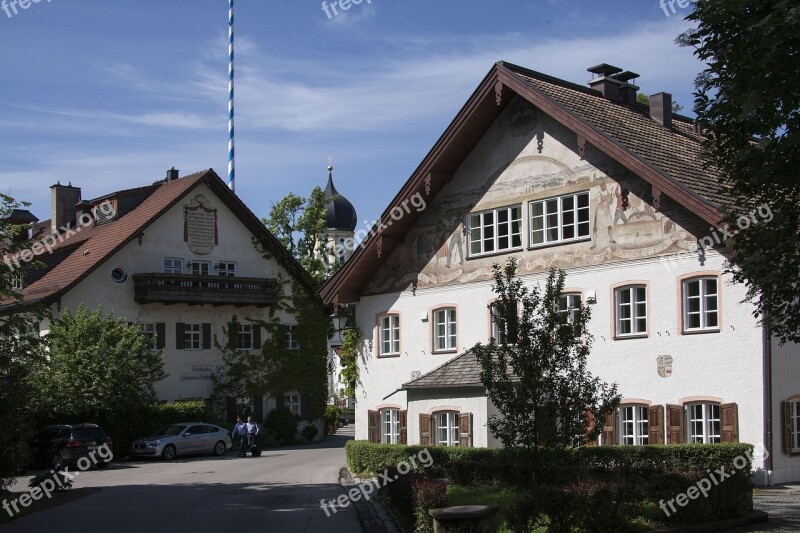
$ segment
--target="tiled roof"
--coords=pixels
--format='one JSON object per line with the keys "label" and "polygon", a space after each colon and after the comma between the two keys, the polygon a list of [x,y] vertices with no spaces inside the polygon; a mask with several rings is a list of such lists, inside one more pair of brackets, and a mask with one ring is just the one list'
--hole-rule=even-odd
{"label": "tiled roof", "polygon": [[471,387],[483,387],[480,376],[481,370],[474,353],[470,350],[454,358],[435,369],[414,380],[402,385],[402,389],[425,389]]}
{"label": "tiled roof", "polygon": [[703,197],[706,201],[717,206],[730,205],[730,200],[718,192],[719,187],[716,169],[705,167],[702,146],[703,137],[693,131],[693,123],[687,118],[673,115],[673,128],[667,128],[653,120],[645,106],[632,107],[610,101],[595,90],[572,84],[530,71],[521,72],[517,67],[505,64],[521,78],[569,111],[590,124],[640,158],[661,170],[680,184]]}
{"label": "tiled roof", "polygon": [[67,237],[53,249],[59,249],[80,244],[76,249],[36,281],[22,290],[22,301],[43,300],[70,288],[96,268],[107,258],[136,236],[159,215],[177,201],[189,190],[213,170],[207,170],[173,181],[164,183],[154,190],[151,195],[135,209],[112,222],[83,229]]}

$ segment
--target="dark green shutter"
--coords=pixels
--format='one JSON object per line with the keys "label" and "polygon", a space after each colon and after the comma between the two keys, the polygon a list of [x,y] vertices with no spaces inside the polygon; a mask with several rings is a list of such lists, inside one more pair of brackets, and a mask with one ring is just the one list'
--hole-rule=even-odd
{"label": "dark green shutter", "polygon": [[185,324],[180,322],[176,324],[176,350],[185,350]]}
{"label": "dark green shutter", "polygon": [[300,414],[301,418],[306,419],[308,416],[308,408],[310,401],[308,395],[300,395]]}
{"label": "dark green shutter", "polygon": [[207,350],[211,348],[211,323],[202,323],[202,349]]}
{"label": "dark green shutter", "polygon": [[156,332],[157,336],[156,343],[156,349],[163,349],[166,347],[165,328],[165,323],[160,323],[156,323]]}
{"label": "dark green shutter", "polygon": [[262,350],[262,345],[261,328],[259,324],[252,324],[253,332],[253,347],[258,350]]}
{"label": "dark green shutter", "polygon": [[228,325],[228,348],[231,350],[235,350],[237,347],[237,340],[240,327],[239,322],[230,322]]}

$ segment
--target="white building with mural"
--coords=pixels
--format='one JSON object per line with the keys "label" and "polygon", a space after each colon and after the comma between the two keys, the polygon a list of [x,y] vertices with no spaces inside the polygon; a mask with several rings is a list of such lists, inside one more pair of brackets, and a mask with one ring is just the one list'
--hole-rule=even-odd
{"label": "white building with mural", "polygon": [[[487,419],[497,413],[487,398],[470,347],[493,337],[491,268],[516,256],[520,274],[527,285],[541,283],[552,266],[567,272],[567,306],[578,301],[591,305],[590,331],[595,341],[589,360],[590,372],[608,382],[616,382],[623,397],[621,408],[606,420],[600,444],[637,445],[683,443],[745,442],[765,446],[770,456],[755,460],[761,482],[800,481],[800,352],[795,345],[779,346],[753,318],[753,306],[744,302],[746,290],[728,276],[721,210],[728,200],[717,192],[717,177],[701,165],[702,134],[688,118],[673,114],[670,94],[651,95],[649,107],[636,102],[635,74],[605,64],[589,69],[595,76],[588,88],[502,62],[495,65],[381,216],[377,232],[363,241],[352,257],[320,292],[330,305],[355,304],[358,327],[364,332],[357,391],[356,438],[374,442],[474,446],[499,446],[487,429]],[[746,215],[747,224],[768,224],[772,215],[767,205]],[[425,210],[408,210],[398,219],[398,208],[417,194],[426,200]]]}
{"label": "white building with mural", "polygon": [[[261,350],[264,332],[257,322],[269,320],[269,310],[283,297],[291,298],[291,280],[297,280],[313,292],[314,286],[299,264],[212,169],[181,178],[173,168],[165,179],[143,187],[116,192],[91,200],[81,200],[81,188],[58,184],[52,187],[51,219],[41,222],[25,218],[33,224],[31,238],[56,242],[53,251],[36,257],[45,268],[27,272],[20,293],[24,304],[42,303],[55,313],[83,305],[109,312],[139,324],[143,332],[152,337],[154,349],[163,349],[167,378],[155,385],[159,400],[207,399],[213,391],[212,373],[221,362],[221,352],[214,341],[245,351]],[[258,419],[280,403],[301,416],[304,410],[303,395],[290,389],[283,397],[252,399],[252,409]],[[277,311],[288,348],[300,348],[293,337],[294,317]],[[239,331],[227,331],[235,316]],[[227,333],[236,334],[236,339],[227,339]]]}

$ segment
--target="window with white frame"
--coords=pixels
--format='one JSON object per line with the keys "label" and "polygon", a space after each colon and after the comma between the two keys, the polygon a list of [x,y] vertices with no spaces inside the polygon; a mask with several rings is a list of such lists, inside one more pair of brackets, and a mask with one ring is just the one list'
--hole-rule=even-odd
{"label": "window with white frame", "polygon": [[237,266],[235,262],[227,261],[220,261],[218,264],[218,272],[219,276],[224,277],[235,277],[237,272]]}
{"label": "window with white frame", "polygon": [[530,246],[536,246],[584,239],[590,237],[590,221],[589,192],[584,192],[534,202],[530,202]]}
{"label": "window with white frame", "polygon": [[649,410],[648,406],[632,405],[620,406],[621,444],[626,445],[647,445],[649,442],[649,428],[648,424]]}
{"label": "window with white frame", "polygon": [[791,448],[793,453],[800,452],[800,400],[797,400],[789,402],[790,408],[790,413]]}
{"label": "window with white frame", "polygon": [[438,310],[434,311],[434,322],[433,326],[434,332],[434,351],[448,351],[457,349],[457,338],[456,309],[452,308],[443,308]]}
{"label": "window with white frame", "polygon": [[442,412],[435,415],[436,429],[436,444],[444,446],[459,446],[459,414],[455,412]]}
{"label": "window with white frame", "polygon": [[388,356],[399,355],[400,351],[400,343],[399,334],[400,328],[399,315],[392,314],[381,317],[380,322],[380,356]]}
{"label": "window with white frame", "polygon": [[397,444],[399,437],[399,410],[393,409],[386,409],[381,411],[381,443],[386,444]]}
{"label": "window with white frame", "polygon": [[300,347],[298,338],[297,333],[296,326],[290,325],[285,325],[284,328],[284,333],[286,345],[287,349],[292,350],[298,350]]}
{"label": "window with white frame", "polygon": [[638,335],[643,335],[647,333],[647,295],[646,286],[642,285],[633,285],[615,289],[616,325],[616,335],[620,337]]}
{"label": "window with white frame", "polygon": [[140,322],[139,324],[140,332],[146,337],[150,343],[150,347],[153,351],[157,349],[157,327],[155,322]]}
{"label": "window with white frame", "polygon": [[165,274],[183,274],[183,259],[179,258],[164,258],[163,263],[163,270]]}
{"label": "window with white frame", "polygon": [[24,287],[24,279],[23,272],[19,271],[11,273],[11,291],[21,291]]}
{"label": "window with white frame", "polygon": [[720,405],[716,403],[697,403],[688,405],[688,427],[689,437],[688,442],[693,443],[717,443],[721,442],[721,430]]}
{"label": "window with white frame", "polygon": [[469,214],[469,244],[470,256],[476,256],[518,249],[522,248],[522,212],[521,205],[506,207]]}
{"label": "window with white frame", "polygon": [[719,286],[717,277],[710,277],[706,278],[694,278],[683,282],[683,327],[685,332],[698,331],[714,331],[719,329]]}
{"label": "window with white frame", "polygon": [[501,306],[497,303],[493,303],[489,305],[491,326],[490,336],[494,339],[497,344],[506,344],[505,331],[506,325],[506,320],[501,311]]}
{"label": "window with white frame", "polygon": [[[569,324],[574,325],[580,312],[582,302],[581,301],[581,293],[568,293],[561,296],[559,300],[558,310],[561,315],[566,317]],[[576,337],[581,333],[576,331]]]}
{"label": "window with white frame", "polygon": [[300,408],[300,395],[296,394],[288,394],[284,396],[284,407],[286,408],[296,416],[300,416],[301,411]]}
{"label": "window with white frame", "polygon": [[254,347],[253,324],[240,324],[238,328],[237,335],[237,350],[252,350]]}
{"label": "window with white frame", "polygon": [[202,349],[202,324],[197,323],[193,324],[188,323],[184,325],[184,349],[191,350],[198,350]]}
{"label": "window with white frame", "polygon": [[211,267],[211,261],[203,261],[193,260],[191,264],[191,275],[201,275],[206,276],[210,275]]}

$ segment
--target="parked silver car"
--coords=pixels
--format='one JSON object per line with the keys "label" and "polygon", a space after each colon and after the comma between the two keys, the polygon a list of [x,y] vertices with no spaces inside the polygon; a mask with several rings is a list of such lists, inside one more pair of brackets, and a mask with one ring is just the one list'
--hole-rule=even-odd
{"label": "parked silver car", "polygon": [[150,436],[135,440],[131,447],[131,455],[135,457],[160,457],[166,460],[173,460],[177,455],[204,454],[223,455],[232,445],[229,431],[214,425],[201,422],[187,422],[165,426]]}

